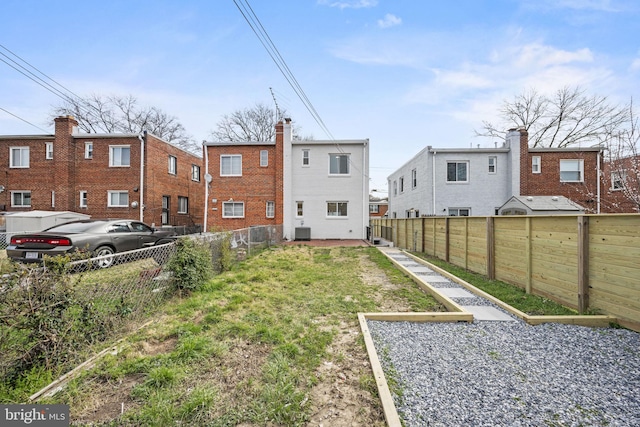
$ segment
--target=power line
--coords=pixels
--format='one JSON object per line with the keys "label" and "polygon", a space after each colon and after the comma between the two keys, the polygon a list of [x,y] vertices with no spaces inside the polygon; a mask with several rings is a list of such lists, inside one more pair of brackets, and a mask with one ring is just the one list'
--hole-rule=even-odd
{"label": "power line", "polygon": [[[331,140],[335,139],[297,80],[268,34],[247,0],[233,0],[236,6],[258,38],[276,65],[314,119]],[[245,4],[240,4],[244,1]]]}
{"label": "power line", "polygon": [[0,110],[1,110],[10,115],[34,127],[41,130],[46,133],[48,133],[48,131],[28,121],[5,109],[1,107],[0,106]]}

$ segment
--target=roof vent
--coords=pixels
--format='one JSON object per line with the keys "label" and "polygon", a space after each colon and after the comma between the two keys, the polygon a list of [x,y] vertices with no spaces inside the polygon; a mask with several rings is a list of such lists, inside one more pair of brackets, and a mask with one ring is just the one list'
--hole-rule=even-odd
{"label": "roof vent", "polygon": [[553,201],[557,201],[559,200],[557,196],[554,196],[550,199]]}
{"label": "roof vent", "polygon": [[533,201],[533,197],[532,196],[528,196],[527,199],[529,201]]}

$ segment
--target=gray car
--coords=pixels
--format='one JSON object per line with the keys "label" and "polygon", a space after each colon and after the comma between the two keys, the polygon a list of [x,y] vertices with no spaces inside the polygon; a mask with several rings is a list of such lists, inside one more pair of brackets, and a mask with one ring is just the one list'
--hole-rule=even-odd
{"label": "gray car", "polygon": [[[14,235],[11,239],[10,243],[6,250],[8,257],[16,261],[25,262],[41,262],[44,255],[54,256],[64,254],[78,250],[91,252],[92,256],[102,256],[167,243],[175,239],[175,233],[171,230],[158,230],[138,221],[126,219],[120,220],[83,220],[57,225],[36,233]],[[100,267],[109,267],[113,262],[113,258],[105,258],[99,262]]]}

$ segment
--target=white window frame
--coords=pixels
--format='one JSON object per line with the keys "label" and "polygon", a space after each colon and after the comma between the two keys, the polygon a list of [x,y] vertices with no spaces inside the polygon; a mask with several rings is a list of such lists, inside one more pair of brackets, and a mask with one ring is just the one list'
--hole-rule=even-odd
{"label": "white window frame", "polygon": [[[326,206],[326,218],[348,218],[348,201],[327,201]],[[342,211],[341,207],[345,208],[344,209],[344,215],[341,215]]]}
{"label": "white window frame", "polygon": [[87,208],[88,206],[88,191],[84,190],[80,191],[79,192],[79,207],[82,208]]}
{"label": "white window frame", "polygon": [[[110,145],[109,148],[109,167],[130,167],[131,161],[131,149],[130,145]],[[125,149],[128,150],[129,154],[128,164],[124,164],[122,154]],[[116,151],[119,151],[119,155],[116,159]]]}
{"label": "white window frame", "polygon": [[398,193],[398,184],[396,180],[394,180],[393,183],[393,194],[395,197]]}
{"label": "white window frame", "polygon": [[177,213],[180,214],[188,214],[189,211],[188,206],[188,197],[182,196],[178,196],[178,208]]}
{"label": "white window frame", "polygon": [[268,167],[269,159],[269,154],[268,150],[260,150],[260,167]]}
{"label": "white window frame", "polygon": [[[127,190],[109,190],[107,193],[107,207],[125,208],[129,207],[129,195]],[[126,204],[112,204],[112,196],[117,195],[115,194],[121,195],[119,196],[126,195]],[[123,200],[119,200],[120,203]]]}
{"label": "white window frame", "polygon": [[497,156],[489,156],[488,159],[488,173],[491,174],[496,174],[497,172]]}
{"label": "white window frame", "polygon": [[302,218],[304,215],[304,202],[302,201],[296,201],[296,218]]}
{"label": "white window frame", "polygon": [[[10,163],[10,168],[29,168],[30,160],[30,147],[26,146],[17,146],[15,147],[10,147],[9,159]],[[19,160],[18,164],[14,163],[14,152],[19,152]]]}
{"label": "white window frame", "polygon": [[192,164],[191,177],[192,181],[200,182],[200,166],[198,165]]}
{"label": "white window frame", "polygon": [[404,176],[401,176],[399,179],[399,191],[401,194],[404,193]]}
{"label": "white window frame", "polygon": [[[244,218],[245,214],[244,206],[244,202],[223,202],[222,211],[222,217],[225,218]],[[239,206],[241,209],[241,215],[236,215],[236,206]],[[227,206],[228,206],[231,205],[231,215],[227,215]]]}
{"label": "white window frame", "polygon": [[[31,207],[31,191],[27,190],[14,190],[16,191],[11,191],[11,206],[13,207],[24,208]],[[21,203],[16,205],[14,197],[16,196],[16,195],[20,195]],[[25,199],[25,195],[29,195],[28,196],[29,203],[27,204],[24,203]]]}
{"label": "white window frame", "polygon": [[532,156],[531,169],[533,174],[540,174],[541,172],[541,156]]}
{"label": "white window frame", "polygon": [[55,208],[55,191],[51,191],[51,207],[54,208]]}
{"label": "white window frame", "polygon": [[52,160],[53,158],[53,142],[46,142],[45,145],[45,159],[48,160]]}
{"label": "white window frame", "polygon": [[310,166],[310,150],[308,149],[302,149],[302,165],[303,167],[307,167]]}
{"label": "white window frame", "polygon": [[627,174],[626,170],[617,170],[611,172],[611,182],[610,191],[622,191],[625,187],[625,183],[627,178]]}
{"label": "white window frame", "polygon": [[[560,159],[559,168],[560,182],[568,183],[575,182],[584,182],[584,159]],[[569,179],[563,178],[563,173],[573,173],[577,172],[579,175],[578,179]],[[571,169],[566,169],[569,164],[577,164],[578,168],[577,170]]]}
{"label": "white window frame", "polygon": [[[469,169],[469,161],[449,160],[451,161],[447,161],[446,174],[446,182],[450,184],[464,184],[469,183],[470,170]],[[456,165],[456,180],[449,180],[449,165],[454,164]],[[459,170],[458,169],[459,165],[465,165],[465,180],[458,179]]]}
{"label": "white window frame", "polygon": [[[228,155],[220,155],[220,176],[223,177],[242,176],[242,155],[238,154],[230,154]],[[229,166],[230,170],[226,173],[225,172],[223,162],[224,164],[226,159],[230,162]],[[235,163],[239,158],[239,165]],[[240,167],[238,171],[238,166]]]}
{"label": "white window frame", "polygon": [[[471,209],[470,207],[456,208],[448,208],[448,215],[451,216],[471,216]],[[460,211],[466,211],[467,215],[460,215]]]}
{"label": "white window frame", "polygon": [[411,172],[411,177],[412,189],[415,189],[417,186],[417,169],[413,168]]}
{"label": "white window frame", "polygon": [[376,204],[370,204],[369,207],[369,211],[370,213],[374,213],[376,214],[380,212],[380,205]]}
{"label": "white window frame", "polygon": [[168,173],[172,175],[176,175],[177,173],[177,157],[172,155],[169,155],[168,160]]}
{"label": "white window frame", "polygon": [[265,206],[266,210],[265,214],[267,218],[274,218],[275,216],[275,202],[273,201],[267,201]]}
{"label": "white window frame", "polygon": [[93,142],[91,141],[86,141],[85,143],[85,147],[84,158],[87,159],[93,159],[93,147],[94,149]]}
{"label": "white window frame", "polygon": [[[342,153],[333,153],[329,155],[329,176],[350,176],[350,154]],[[346,172],[342,170],[342,166],[346,166]],[[346,157],[346,162],[340,160]]]}

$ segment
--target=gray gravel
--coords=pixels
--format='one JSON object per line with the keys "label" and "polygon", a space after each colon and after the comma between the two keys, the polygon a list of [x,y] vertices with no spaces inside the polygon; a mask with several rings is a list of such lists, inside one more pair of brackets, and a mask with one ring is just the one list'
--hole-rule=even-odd
{"label": "gray gravel", "polygon": [[423,323],[367,321],[386,375],[398,382],[403,396],[394,398],[397,410],[407,426],[640,426],[640,334],[622,329],[604,329],[555,324],[531,326],[523,322]]}

